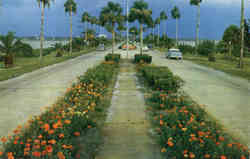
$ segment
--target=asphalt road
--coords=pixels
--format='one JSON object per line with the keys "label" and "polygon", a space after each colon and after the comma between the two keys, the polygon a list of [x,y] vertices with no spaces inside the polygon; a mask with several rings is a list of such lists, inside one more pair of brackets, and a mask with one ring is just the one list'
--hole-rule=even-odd
{"label": "asphalt road", "polygon": [[23,124],[30,116],[37,115],[41,113],[43,107],[51,105],[56,102],[57,98],[63,95],[67,88],[71,86],[73,82],[89,68],[99,63],[103,60],[105,55],[109,51],[103,52],[96,51],[67,61],[62,63],[57,64],[43,68],[16,78],[1,82],[0,83],[0,137],[5,136],[12,132],[19,124]]}
{"label": "asphalt road", "polygon": [[234,77],[220,71],[216,71],[216,70],[195,64],[189,61],[185,61],[170,60],[166,59],[164,54],[157,51],[149,52],[149,54],[153,55],[153,63],[156,65],[169,67],[174,73],[184,79],[186,83],[183,89],[188,94],[196,101],[200,104],[204,104],[207,111],[214,117],[224,124],[227,129],[238,136],[242,136],[241,137],[250,147],[250,84],[247,80],[240,78]]}

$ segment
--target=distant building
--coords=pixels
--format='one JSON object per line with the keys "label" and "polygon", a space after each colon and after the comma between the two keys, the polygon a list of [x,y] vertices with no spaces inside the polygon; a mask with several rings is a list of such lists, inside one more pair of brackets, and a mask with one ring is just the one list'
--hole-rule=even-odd
{"label": "distant building", "polygon": [[103,34],[100,34],[96,36],[99,38],[107,38],[107,35]]}
{"label": "distant building", "polygon": [[[186,45],[193,46],[194,48],[195,44],[195,40],[179,40],[178,43],[178,45]],[[219,40],[209,40],[212,41],[216,44],[220,43],[219,42]],[[201,43],[206,40],[199,40],[199,43]]]}

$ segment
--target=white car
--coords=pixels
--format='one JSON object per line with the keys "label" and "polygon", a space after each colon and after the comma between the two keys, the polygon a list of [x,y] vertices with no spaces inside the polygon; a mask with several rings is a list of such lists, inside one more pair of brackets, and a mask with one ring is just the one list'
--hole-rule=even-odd
{"label": "white car", "polygon": [[149,48],[146,46],[145,46],[141,49],[144,51],[149,51]]}
{"label": "white car", "polygon": [[173,59],[171,58],[178,59],[183,59],[182,54],[179,49],[169,49],[169,50],[166,54],[166,58]]}

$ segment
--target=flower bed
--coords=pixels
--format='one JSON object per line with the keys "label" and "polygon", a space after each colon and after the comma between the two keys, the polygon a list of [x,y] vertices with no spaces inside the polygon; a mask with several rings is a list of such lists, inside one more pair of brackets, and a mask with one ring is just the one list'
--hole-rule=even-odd
{"label": "flower bed", "polygon": [[[201,159],[247,159],[250,157],[248,148],[242,144],[233,137],[217,122],[199,105],[179,91],[175,93],[164,90],[160,91],[152,91],[147,99],[148,111],[152,118],[152,125],[154,125],[161,148],[162,155],[166,158],[171,159],[182,159],[186,158]],[[150,77],[144,76],[141,71],[138,75],[146,81],[150,80]],[[152,69],[152,66],[138,66],[143,68],[138,69]],[[169,69],[166,68],[165,71],[171,74]],[[161,66],[158,69],[163,69]],[[152,85],[147,85],[151,88]],[[157,69],[157,67],[153,68]]]}
{"label": "flower bed", "polygon": [[80,76],[77,83],[73,84],[71,88],[67,89],[65,96],[39,116],[35,116],[27,122],[24,126],[20,126],[14,131],[14,135],[7,138],[5,137],[1,138],[3,149],[0,153],[0,158],[16,159],[47,158],[53,159],[78,158],[82,157],[85,158],[92,158],[100,143],[99,124],[104,121],[105,111],[109,104],[111,99],[108,95],[108,87],[111,85],[113,77],[117,74],[117,69],[118,65],[113,62],[105,62],[94,68],[89,69],[84,76]]}

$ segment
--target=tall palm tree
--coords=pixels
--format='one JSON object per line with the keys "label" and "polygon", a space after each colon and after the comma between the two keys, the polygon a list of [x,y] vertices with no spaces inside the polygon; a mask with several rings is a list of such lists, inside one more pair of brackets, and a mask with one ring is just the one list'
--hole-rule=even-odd
{"label": "tall palm tree", "polygon": [[87,22],[88,23],[90,19],[90,16],[88,12],[84,12],[82,16],[82,20],[81,20],[84,24],[85,22],[85,39],[86,43],[88,39],[87,36],[88,36],[87,33],[88,28],[87,24],[88,26]]}
{"label": "tall palm tree", "polygon": [[181,17],[179,9],[176,5],[172,10],[171,13],[173,19],[176,19],[176,48],[178,45],[178,21],[180,18]]}
{"label": "tall palm tree", "polygon": [[161,20],[165,21],[164,32],[164,40],[166,40],[166,32],[167,28],[166,30],[167,24],[168,23],[166,23],[168,18],[166,13],[164,12],[166,11],[162,11],[160,14],[160,16]]}
{"label": "tall palm tree", "polygon": [[73,42],[72,38],[73,40],[72,29],[72,13],[75,13],[76,14],[77,9],[77,5],[74,0],[67,0],[64,5],[65,9],[65,12],[68,13],[69,13],[70,17],[70,55],[72,55],[72,40]]}
{"label": "tall palm tree", "polygon": [[244,22],[245,24],[244,15],[245,9],[244,4],[244,0],[241,0],[241,51],[239,65],[240,68],[243,68],[243,63],[244,49],[244,38],[245,30],[245,26]]}
{"label": "tall palm tree", "polygon": [[159,17],[157,18],[156,19],[155,24],[158,25],[158,31],[157,42],[157,46],[159,46],[160,34],[160,28],[161,18]]}
{"label": "tall palm tree", "polygon": [[199,37],[200,23],[200,3],[203,1],[201,0],[190,0],[190,4],[193,5],[197,6],[197,19],[196,32],[196,36],[195,49],[195,53],[197,56],[197,52],[199,41]]}
{"label": "tall palm tree", "polygon": [[49,9],[51,2],[51,1],[55,1],[53,0],[37,0],[39,7],[41,7],[41,24],[40,39],[40,56],[39,60],[41,65],[42,59],[43,49],[44,33],[44,13],[45,7],[48,7]]}
{"label": "tall palm tree", "polygon": [[100,20],[104,25],[108,25],[107,28],[109,28],[112,33],[112,54],[114,53],[115,37],[115,28],[116,24],[120,25],[122,24],[124,20],[124,16],[122,14],[122,8],[119,3],[109,2],[108,3],[106,7],[102,8],[100,15]]}
{"label": "tall palm tree", "polygon": [[140,52],[142,55],[143,39],[143,25],[150,25],[150,23],[152,19],[152,9],[151,11],[148,7],[148,4],[142,0],[136,0],[133,5],[131,9],[130,8],[129,21],[131,22],[138,21],[140,25]]}

